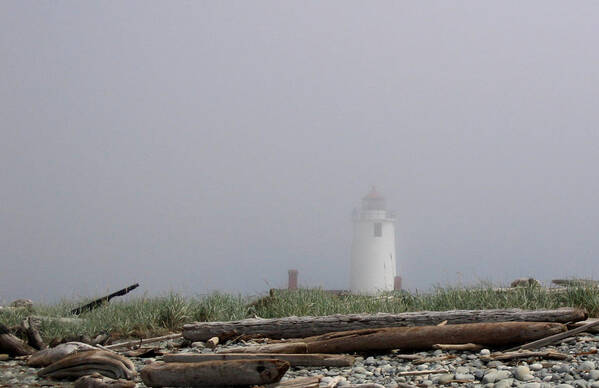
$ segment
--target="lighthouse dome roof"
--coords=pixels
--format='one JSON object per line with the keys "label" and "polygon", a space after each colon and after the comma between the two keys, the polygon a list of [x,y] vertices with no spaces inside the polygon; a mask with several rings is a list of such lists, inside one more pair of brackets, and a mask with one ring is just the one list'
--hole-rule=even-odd
{"label": "lighthouse dome roof", "polygon": [[375,186],[372,186],[371,189],[368,194],[366,194],[363,198],[363,200],[375,200],[384,199],[384,197],[377,191]]}
{"label": "lighthouse dome roof", "polygon": [[376,189],[373,185],[370,192],[362,198],[362,210],[385,210],[386,206],[385,199]]}

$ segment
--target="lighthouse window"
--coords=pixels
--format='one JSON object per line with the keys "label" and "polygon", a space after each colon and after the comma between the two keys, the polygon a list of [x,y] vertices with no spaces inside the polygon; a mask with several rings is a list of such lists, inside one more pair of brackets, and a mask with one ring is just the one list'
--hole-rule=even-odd
{"label": "lighthouse window", "polygon": [[380,223],[374,223],[374,237],[381,237],[382,235],[382,224]]}

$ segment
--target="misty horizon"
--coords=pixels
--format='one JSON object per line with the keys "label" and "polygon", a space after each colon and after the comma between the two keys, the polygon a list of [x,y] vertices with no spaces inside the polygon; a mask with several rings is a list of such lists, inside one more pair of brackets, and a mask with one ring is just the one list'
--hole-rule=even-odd
{"label": "misty horizon", "polygon": [[174,291],[192,295],[216,291],[252,295],[287,286],[287,269],[298,269],[300,286],[348,289],[352,228],[351,213],[373,184],[387,198],[387,208],[395,212],[397,268],[407,290],[428,290],[437,285],[505,284],[524,276],[547,282],[556,278],[597,278],[599,165],[599,50],[593,49],[598,31],[599,3],[586,1],[571,4],[550,1],[480,3],[344,2],[47,2],[3,1],[0,5],[0,110],[2,137],[0,144],[0,305],[21,297],[40,302],[95,296],[140,282],[134,296]]}

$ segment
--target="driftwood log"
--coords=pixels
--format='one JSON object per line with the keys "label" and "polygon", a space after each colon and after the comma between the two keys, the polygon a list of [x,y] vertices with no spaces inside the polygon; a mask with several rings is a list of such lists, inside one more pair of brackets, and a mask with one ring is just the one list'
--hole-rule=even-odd
{"label": "driftwood log", "polygon": [[0,353],[5,353],[12,357],[29,355],[35,352],[36,350],[15,336],[11,334],[8,328],[2,324],[0,324]]}
{"label": "driftwood log", "polygon": [[377,314],[364,314],[334,315],[315,317],[292,317],[269,319],[245,319],[240,321],[220,322],[199,322],[183,325],[183,337],[191,342],[200,341],[206,341],[215,336],[229,338],[238,335],[261,335],[272,339],[291,338],[301,338],[339,331],[395,327],[436,325],[444,321],[450,324],[517,321],[522,322],[554,322],[563,323],[580,321],[587,319],[587,312],[581,309],[569,308],[564,308],[553,310],[523,310],[517,309],[495,310],[465,310],[412,312],[397,314],[381,313]]}
{"label": "driftwood log", "polygon": [[271,359],[257,360],[210,361],[195,363],[154,363],[147,366],[140,372],[143,382],[150,387],[205,387],[228,386],[245,386],[270,384],[279,382],[290,366],[286,361]]}
{"label": "driftwood log", "polygon": [[96,374],[81,377],[76,380],[74,384],[74,388],[135,388],[137,384],[133,381],[130,381],[122,379],[117,380],[108,378],[96,373]]}
{"label": "driftwood log", "polygon": [[132,285],[105,296],[92,301],[82,306],[76,308],[71,311],[71,314],[78,315],[86,311],[90,311],[107,303],[113,298],[118,296],[122,296],[128,293],[139,286],[138,282]]}
{"label": "driftwood log", "polygon": [[417,350],[430,349],[433,345],[441,343],[448,344],[456,344],[475,343],[490,347],[501,347],[524,343],[566,331],[566,326],[559,323],[529,322],[502,322],[498,323],[480,323],[437,326],[403,327],[360,330],[332,333],[287,342],[229,349],[220,353],[253,353],[260,352],[269,353],[271,349],[278,353],[342,353],[387,351],[395,349],[408,350]]}
{"label": "driftwood log", "polygon": [[44,342],[39,332],[38,327],[40,322],[30,316],[30,317],[26,318],[22,321],[21,325],[23,329],[26,333],[28,340],[28,344],[37,350],[42,350],[48,347]]}
{"label": "driftwood log", "polygon": [[510,351],[533,349],[554,344],[559,342],[567,338],[586,331],[594,327],[599,326],[599,320],[596,320],[568,331],[554,334],[554,335],[542,337],[539,339],[514,348],[508,350]]}
{"label": "driftwood log", "polygon": [[96,347],[80,342],[67,342],[69,343],[60,344],[52,348],[44,349],[33,354],[27,361],[27,365],[33,367],[45,367],[71,354],[87,350],[97,350]]}
{"label": "driftwood log", "polygon": [[71,354],[61,359],[38,371],[38,377],[49,377],[57,379],[67,379],[74,380],[80,377],[97,373],[113,379],[123,379],[132,380],[137,374],[134,364],[127,358],[110,351],[100,350],[89,350]]}
{"label": "driftwood log", "polygon": [[[581,321],[570,324],[568,326],[569,329],[574,329],[588,324],[594,322],[598,320],[597,318],[590,318],[584,321]],[[599,327],[597,326],[589,327],[587,326],[586,332],[589,333],[595,334],[599,334]]]}
{"label": "driftwood log", "polygon": [[[276,358],[288,362],[292,367],[299,366],[342,367],[346,367],[354,364],[354,357],[348,355],[326,354],[276,354]],[[220,360],[261,359],[273,358],[273,355],[269,353],[230,353],[226,354],[220,353],[172,353],[164,355],[163,360],[166,362],[196,362]]]}

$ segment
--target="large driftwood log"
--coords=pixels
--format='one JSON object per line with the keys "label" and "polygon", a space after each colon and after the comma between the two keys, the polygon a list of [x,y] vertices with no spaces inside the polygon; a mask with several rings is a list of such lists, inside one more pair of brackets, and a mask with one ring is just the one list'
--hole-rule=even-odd
{"label": "large driftwood log", "polygon": [[276,354],[276,357],[269,353],[231,353],[227,354],[203,353],[172,353],[164,355],[163,360],[166,362],[196,362],[220,360],[257,359],[263,359],[274,358],[289,362],[291,367],[300,366],[345,367],[354,365],[354,357],[346,355],[326,354]]}
{"label": "large driftwood log", "polygon": [[[503,322],[499,323],[480,323],[437,326],[405,327],[361,330],[333,333],[275,344],[234,348],[220,353],[257,352],[257,347],[262,352],[268,353],[271,346],[279,353],[296,353],[305,346],[305,353],[340,353],[389,351],[394,349],[413,350],[429,349],[437,343],[453,344],[476,343],[489,347],[506,346],[523,343],[566,331],[566,326],[559,323],[527,322]],[[284,345],[290,345],[289,349],[285,349]],[[302,344],[298,349],[297,344]]]}
{"label": "large driftwood log", "polygon": [[154,363],[147,366],[140,372],[143,382],[150,387],[204,387],[227,386],[244,386],[270,384],[278,382],[286,372],[290,365],[286,361],[272,359],[256,360],[209,361],[196,363]]}
{"label": "large driftwood log", "polygon": [[385,313],[371,314],[334,315],[315,317],[291,317],[271,319],[247,319],[239,321],[221,322],[199,322],[183,325],[183,337],[193,342],[198,341],[205,341],[215,336],[229,338],[236,335],[261,335],[272,339],[291,338],[300,338],[338,331],[394,327],[437,325],[446,320],[450,324],[517,321],[522,322],[557,322],[562,323],[582,321],[588,317],[585,310],[570,308],[565,308],[554,310],[535,310],[531,311],[518,309],[496,310],[458,310],[437,312],[431,311],[390,314]]}
{"label": "large driftwood log", "polygon": [[2,324],[0,324],[0,353],[5,353],[12,357],[29,355],[35,352],[36,350],[15,336],[11,334],[8,328]]}

